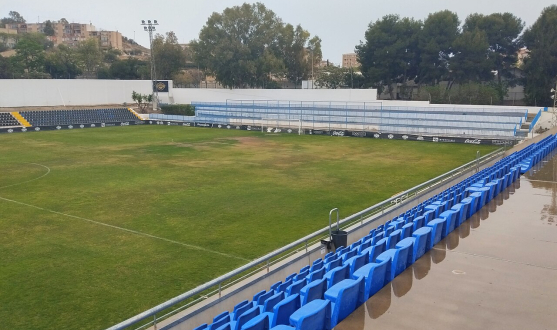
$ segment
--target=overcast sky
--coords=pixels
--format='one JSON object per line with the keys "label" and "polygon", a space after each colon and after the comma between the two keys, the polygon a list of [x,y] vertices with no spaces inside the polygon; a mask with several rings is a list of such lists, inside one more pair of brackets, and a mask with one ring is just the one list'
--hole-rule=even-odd
{"label": "overcast sky", "polygon": [[[462,21],[471,13],[477,12],[487,14],[498,12],[510,12],[523,19],[528,27],[536,20],[543,8],[555,3],[555,0],[420,0],[266,0],[261,0],[268,8],[272,10],[287,23],[295,25],[300,24],[313,35],[318,35],[322,40],[323,58],[339,64],[343,53],[353,52],[355,46],[362,40],[369,23],[378,19],[387,14],[394,14],[423,19],[430,13],[446,9],[455,11]],[[120,31],[125,37],[134,38],[143,46],[148,46],[148,36],[140,25],[142,19],[156,19],[159,23],[158,32],[174,31],[182,44],[196,38],[207,19],[214,12],[222,12],[225,8],[247,2],[239,0],[149,0],[104,0],[84,1],[62,0],[22,0],[14,1],[0,0],[0,17],[5,17],[11,9],[17,11],[29,22],[56,20],[65,17],[70,22],[91,23],[99,29]]]}

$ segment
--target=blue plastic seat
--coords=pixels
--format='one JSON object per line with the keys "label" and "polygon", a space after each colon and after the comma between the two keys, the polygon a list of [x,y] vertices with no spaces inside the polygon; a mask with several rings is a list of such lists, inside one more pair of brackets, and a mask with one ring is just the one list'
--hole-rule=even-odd
{"label": "blue plastic seat", "polygon": [[236,322],[232,322],[230,323],[231,327],[232,330],[241,330],[242,326],[252,319],[256,316],[261,314],[261,309],[257,306],[255,306],[250,309],[246,311],[237,318]]}
{"label": "blue plastic seat", "polygon": [[414,246],[414,250],[415,260],[419,259],[422,256],[429,250],[433,247],[432,240],[432,228],[427,226],[419,229],[415,231],[412,235],[416,240]]}
{"label": "blue plastic seat", "polygon": [[454,210],[450,210],[442,213],[441,213],[439,217],[446,220],[446,224],[444,227],[444,236],[446,236],[456,228],[456,222],[457,212],[453,211]]}
{"label": "blue plastic seat", "polygon": [[401,230],[402,231],[401,238],[402,239],[409,237],[411,237],[411,235],[414,229],[414,224],[415,223],[411,222],[404,225]]}
{"label": "blue plastic seat", "polygon": [[294,294],[299,294],[301,290],[307,283],[305,278],[298,281],[294,282],[286,289],[286,293],[288,296]]}
{"label": "blue plastic seat", "polygon": [[476,213],[477,206],[479,198],[476,196],[470,196],[466,198],[464,198],[461,202],[461,203],[466,204],[466,203],[470,205],[469,206],[467,216],[466,218],[469,219],[468,218],[472,217],[472,215]]}
{"label": "blue plastic seat", "polygon": [[284,294],[283,292],[279,292],[274,295],[270,297],[265,301],[263,306],[260,308],[261,312],[272,312],[274,308],[278,303],[284,299]]}
{"label": "blue plastic seat", "polygon": [[323,277],[325,273],[325,268],[323,265],[321,268],[312,272],[310,272],[306,279],[307,279],[307,283],[309,283],[319,279],[323,278]]}
{"label": "blue plastic seat", "polygon": [[270,322],[269,315],[265,314],[261,314],[256,316],[243,325],[240,330],[268,330],[270,327]]}
{"label": "blue plastic seat", "polygon": [[396,244],[401,239],[402,231],[399,229],[398,229],[394,231],[389,235],[387,243],[387,249],[389,249],[394,248]]}
{"label": "blue plastic seat", "polygon": [[257,302],[259,297],[267,292],[265,291],[267,290],[263,290],[259,292],[254,295],[252,300],[253,302]]}
{"label": "blue plastic seat", "polygon": [[425,217],[423,216],[417,216],[413,221],[413,227],[412,232],[418,229],[423,227],[425,224]]}
{"label": "blue plastic seat", "polygon": [[279,281],[271,285],[270,289],[274,291],[276,291],[278,288],[282,283],[282,281]]}
{"label": "blue plastic seat", "polygon": [[331,313],[331,304],[329,300],[315,300],[303,306],[290,316],[290,324],[298,330],[328,330],[330,325]]}
{"label": "blue plastic seat", "polygon": [[301,307],[299,295],[295,294],[284,299],[275,305],[272,316],[271,324],[271,327],[275,327],[277,325],[282,325],[280,324],[289,325],[289,320],[290,316],[298,309]]}
{"label": "blue plastic seat", "polygon": [[286,292],[286,290],[292,283],[292,276],[291,278],[278,286],[275,290],[277,292]]}
{"label": "blue plastic seat", "polygon": [[348,264],[344,264],[343,266],[336,267],[325,274],[324,277],[326,279],[327,283],[327,288],[329,288],[333,286],[337,283],[345,279],[351,278],[350,277],[350,269]]}
{"label": "blue plastic seat", "polygon": [[269,290],[269,291],[259,296],[256,302],[258,305],[262,306],[264,305],[266,300],[270,298],[276,294],[275,291],[271,290]]}
{"label": "blue plastic seat", "polygon": [[427,226],[432,228],[432,233],[431,237],[432,237],[431,241],[432,247],[438,243],[444,238],[443,233],[444,235],[444,227],[446,223],[446,219],[445,219],[438,218],[431,221],[427,224]]}
{"label": "blue plastic seat", "polygon": [[323,299],[325,290],[327,289],[327,282],[325,278],[323,278],[309,283],[301,289],[300,293],[301,301],[301,305],[304,305],[316,299]]}
{"label": "blue plastic seat", "polygon": [[416,239],[413,237],[408,237],[398,242],[395,247],[400,250],[406,250],[407,259],[405,268],[409,267],[410,266],[414,263],[416,259],[415,254],[414,247]]}
{"label": "blue plastic seat", "polygon": [[230,322],[230,313],[227,311],[225,311],[218,315],[213,318],[213,322],[216,322],[224,318],[228,319]]}
{"label": "blue plastic seat", "polygon": [[468,209],[470,205],[471,204],[467,201],[468,202],[463,202],[455,204],[452,208],[453,211],[457,212],[457,218],[455,226],[457,227],[461,225],[465,220],[467,220]]}
{"label": "blue plastic seat", "polygon": [[364,288],[363,281],[364,277],[360,277],[359,279],[355,280],[346,279],[338,283],[334,286],[328,289],[325,293],[325,298],[331,302],[331,310],[332,308],[331,319],[329,329],[333,328],[350,314],[362,303],[361,298],[363,295]]}
{"label": "blue plastic seat", "polygon": [[342,257],[342,260],[343,264],[347,260],[357,255],[357,248],[353,250],[351,250],[345,253]]}
{"label": "blue plastic seat", "polygon": [[391,262],[388,259],[380,263],[369,263],[365,265],[359,269],[352,275],[351,279],[357,279],[363,276],[364,278],[364,294],[363,301],[366,301],[373,295],[384,287],[385,283],[387,283],[386,277],[387,273],[387,268]]}
{"label": "blue plastic seat", "polygon": [[240,315],[241,315],[246,311],[253,307],[253,304],[247,300],[245,300],[239,303],[240,304],[235,305],[233,312],[231,314],[231,321],[236,321]]}
{"label": "blue plastic seat", "polygon": [[355,271],[363,266],[369,262],[369,254],[360,254],[348,259],[344,264],[349,266],[349,274],[352,275]]}
{"label": "blue plastic seat", "polygon": [[424,217],[424,224],[429,222],[430,221],[434,219],[435,215],[435,211],[433,210],[428,210],[424,208],[424,212],[422,216]]}
{"label": "blue plastic seat", "polygon": [[339,258],[332,260],[329,262],[325,264],[325,271],[328,272],[332,269],[333,269],[342,265],[342,259],[340,256]]}
{"label": "blue plastic seat", "polygon": [[388,261],[386,278],[388,282],[393,280],[396,276],[406,268],[408,251],[407,249],[390,249],[377,256],[376,263],[380,263]]}

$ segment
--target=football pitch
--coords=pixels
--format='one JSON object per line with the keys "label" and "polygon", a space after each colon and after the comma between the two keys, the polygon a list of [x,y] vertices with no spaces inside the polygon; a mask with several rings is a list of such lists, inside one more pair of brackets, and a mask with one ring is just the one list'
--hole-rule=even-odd
{"label": "football pitch", "polygon": [[329,210],[338,206],[341,217],[345,217],[474,159],[478,149],[483,155],[497,148],[486,146],[281,134],[168,126],[136,126],[0,135],[0,320],[4,329],[103,329],[165,301],[327,225]]}

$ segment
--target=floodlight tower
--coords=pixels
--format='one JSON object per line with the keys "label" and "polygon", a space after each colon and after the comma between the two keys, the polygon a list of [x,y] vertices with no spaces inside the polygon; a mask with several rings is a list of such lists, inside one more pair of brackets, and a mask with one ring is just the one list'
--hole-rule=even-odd
{"label": "floodlight tower", "polygon": [[153,22],[150,20],[145,21],[143,19],[141,25],[144,26],[144,31],[148,32],[150,41],[150,54],[151,70],[152,92],[153,98],[153,109],[154,111],[158,110],[158,100],[159,102],[158,94],[158,90],[155,85],[156,77],[156,69],[154,56],[153,45],[153,32],[156,31],[156,26],[160,24],[158,24],[157,20],[153,20]]}

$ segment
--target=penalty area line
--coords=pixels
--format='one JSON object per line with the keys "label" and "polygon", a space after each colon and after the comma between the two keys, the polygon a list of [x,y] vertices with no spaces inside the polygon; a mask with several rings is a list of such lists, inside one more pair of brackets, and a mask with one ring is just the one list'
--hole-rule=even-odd
{"label": "penalty area line", "polygon": [[103,226],[123,231],[137,235],[151,238],[179,245],[193,249],[206,252],[237,259],[245,261],[251,261],[251,260],[241,257],[209,249],[194,245],[188,244],[181,242],[169,239],[138,231],[97,221],[85,218],[51,210],[37,206],[1,197],[0,196],[0,200],[1,200],[29,207],[67,217],[84,221]]}

